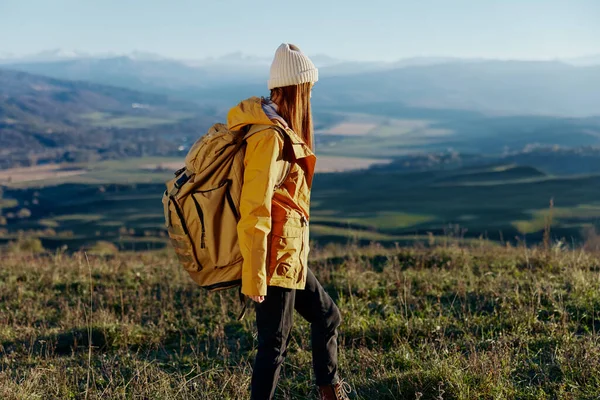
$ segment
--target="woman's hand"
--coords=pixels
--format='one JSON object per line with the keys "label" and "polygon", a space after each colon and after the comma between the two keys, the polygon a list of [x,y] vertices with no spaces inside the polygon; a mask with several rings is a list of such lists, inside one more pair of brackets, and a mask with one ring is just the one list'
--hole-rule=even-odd
{"label": "woman's hand", "polygon": [[247,296],[255,302],[260,303],[261,303],[265,300],[265,296]]}

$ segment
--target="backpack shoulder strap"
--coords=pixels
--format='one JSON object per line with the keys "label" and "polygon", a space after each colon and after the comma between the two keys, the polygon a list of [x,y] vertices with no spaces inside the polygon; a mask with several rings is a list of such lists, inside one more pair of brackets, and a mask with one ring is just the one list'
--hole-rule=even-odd
{"label": "backpack shoulder strap", "polygon": [[275,188],[276,189],[280,188],[287,179],[291,171],[293,157],[287,156],[288,152],[287,150],[291,148],[291,139],[285,130],[285,129],[278,125],[271,125],[258,124],[250,126],[251,127],[244,136],[243,141],[245,142],[247,138],[259,132],[269,129],[274,129],[283,139],[284,143],[283,154],[283,158],[286,164],[286,166]]}

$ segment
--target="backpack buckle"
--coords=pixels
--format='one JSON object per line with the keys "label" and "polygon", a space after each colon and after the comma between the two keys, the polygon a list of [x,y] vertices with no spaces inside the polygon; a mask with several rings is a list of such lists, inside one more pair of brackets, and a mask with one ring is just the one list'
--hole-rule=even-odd
{"label": "backpack buckle", "polygon": [[184,184],[188,182],[191,176],[187,174],[187,170],[186,173],[185,173],[174,182],[174,186],[178,189],[180,189]]}
{"label": "backpack buckle", "polygon": [[185,166],[181,168],[174,172],[174,175],[177,176],[181,173],[186,170],[186,167]]}

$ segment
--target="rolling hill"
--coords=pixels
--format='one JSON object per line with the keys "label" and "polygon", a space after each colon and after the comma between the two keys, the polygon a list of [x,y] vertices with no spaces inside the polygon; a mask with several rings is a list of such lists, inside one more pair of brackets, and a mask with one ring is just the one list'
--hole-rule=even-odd
{"label": "rolling hill", "polygon": [[[64,81],[20,72],[0,69],[0,144],[2,159],[0,166],[31,164],[31,158],[50,161],[63,160],[66,154],[90,152],[101,158],[111,158],[118,154],[154,153],[158,154],[171,153],[178,147],[176,138],[191,135],[195,136],[206,129],[215,119],[215,111],[200,107],[192,103],[172,99],[166,96],[83,82]],[[166,132],[172,137],[166,139]]]}

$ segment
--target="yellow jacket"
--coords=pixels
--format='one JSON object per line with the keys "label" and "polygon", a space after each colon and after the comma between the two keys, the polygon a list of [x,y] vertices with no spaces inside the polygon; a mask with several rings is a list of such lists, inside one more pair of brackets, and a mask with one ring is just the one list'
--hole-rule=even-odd
{"label": "yellow jacket", "polygon": [[[240,219],[237,227],[240,248],[244,260],[242,270],[242,294],[258,296],[267,294],[267,286],[276,286],[293,289],[304,289],[307,275],[307,261],[309,250],[309,229],[308,225],[311,187],[316,161],[315,155],[299,136],[290,129],[285,128],[291,142],[290,151],[293,161],[289,174],[281,186],[276,188],[286,164],[283,160],[284,138],[274,129],[269,129],[258,132],[248,138],[244,162],[245,168],[240,204]],[[270,120],[263,110],[260,98],[254,97],[240,103],[228,112],[228,129],[237,131],[245,126],[255,124],[281,126],[278,122]]]}

